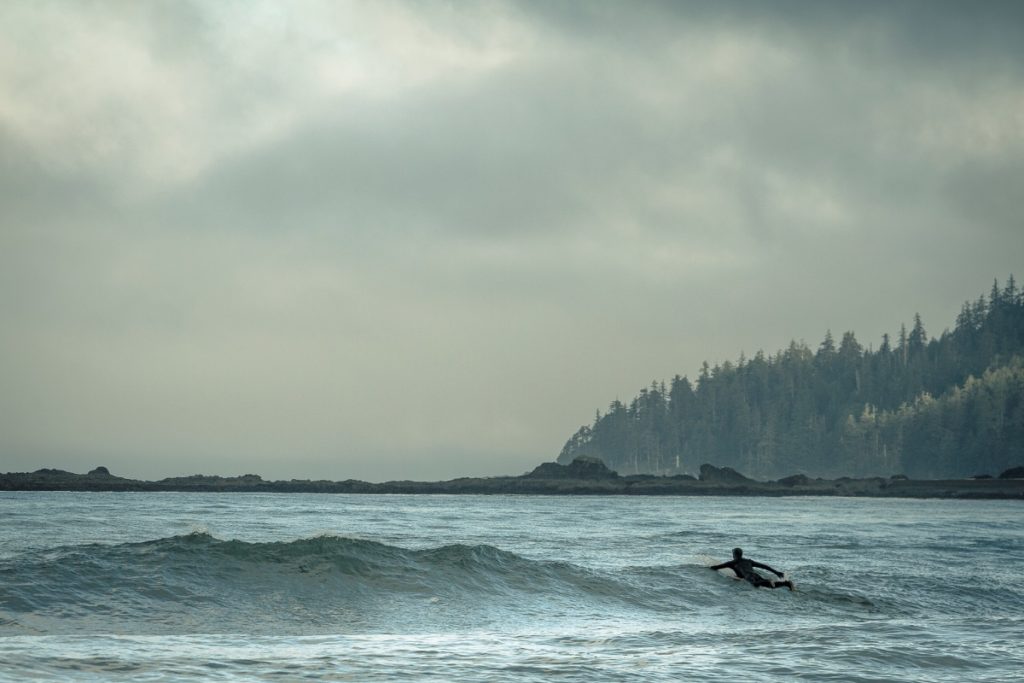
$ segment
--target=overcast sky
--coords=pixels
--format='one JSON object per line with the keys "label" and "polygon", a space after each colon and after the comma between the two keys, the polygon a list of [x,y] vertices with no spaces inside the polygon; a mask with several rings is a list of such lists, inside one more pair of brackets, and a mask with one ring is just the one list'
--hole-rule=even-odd
{"label": "overcast sky", "polygon": [[650,382],[802,339],[815,348],[826,332],[853,329],[866,346],[920,312],[931,335],[951,325],[962,303],[1013,272],[1024,278],[1024,2],[589,3],[335,2],[11,2],[0,3],[0,472],[55,467],[81,472],[101,464],[126,477],[258,473],[267,478],[441,479],[462,475],[518,474],[555,457],[568,436],[616,397],[627,400]]}

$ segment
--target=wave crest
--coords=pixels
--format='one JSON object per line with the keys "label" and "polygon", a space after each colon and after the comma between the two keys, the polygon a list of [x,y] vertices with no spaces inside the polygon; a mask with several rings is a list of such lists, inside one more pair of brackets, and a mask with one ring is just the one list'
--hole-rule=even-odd
{"label": "wave crest", "polygon": [[5,559],[0,565],[0,606],[15,618],[0,624],[0,634],[34,632],[82,632],[102,627],[104,632],[193,632],[197,628],[220,632],[243,629],[249,632],[319,632],[344,626],[360,631],[388,628],[395,623],[437,622],[471,625],[535,606],[538,612],[553,607],[564,610],[600,609],[607,600],[620,602],[643,598],[627,581],[568,563],[533,560],[493,546],[456,544],[424,549],[408,549],[371,540],[329,535],[279,542],[251,542],[219,539],[202,530],[187,534],[137,543],[64,547]]}

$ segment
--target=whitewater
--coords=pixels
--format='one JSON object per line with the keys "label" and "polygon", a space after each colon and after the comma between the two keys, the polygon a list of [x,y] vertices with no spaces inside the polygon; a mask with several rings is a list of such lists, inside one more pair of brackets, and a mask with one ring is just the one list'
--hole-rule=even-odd
{"label": "whitewater", "polygon": [[[851,681],[1019,681],[1024,667],[1024,543],[1021,502],[828,498],[455,496],[195,493],[18,493],[0,493],[0,681]],[[746,555],[789,573],[798,591],[757,589],[706,569],[729,558],[733,546],[742,546]]]}

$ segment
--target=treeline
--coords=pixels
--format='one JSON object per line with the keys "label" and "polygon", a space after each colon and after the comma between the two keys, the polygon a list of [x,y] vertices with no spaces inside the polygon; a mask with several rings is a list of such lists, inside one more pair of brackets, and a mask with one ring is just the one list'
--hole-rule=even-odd
{"label": "treeline", "polygon": [[1024,460],[1024,298],[1011,274],[1004,288],[996,281],[988,295],[964,304],[953,329],[930,338],[918,314],[909,328],[902,326],[895,340],[885,334],[878,349],[864,348],[853,332],[845,332],[837,343],[829,331],[816,350],[797,342],[771,356],[763,353],[710,367],[705,361],[695,382],[677,375],[669,384],[653,383],[627,405],[617,400],[567,442],[558,459],[565,464],[580,454],[600,457],[617,472],[669,474],[695,471],[701,463],[729,466],[757,478],[775,478],[799,472],[824,477],[906,474],[914,478],[937,478],[995,474]]}

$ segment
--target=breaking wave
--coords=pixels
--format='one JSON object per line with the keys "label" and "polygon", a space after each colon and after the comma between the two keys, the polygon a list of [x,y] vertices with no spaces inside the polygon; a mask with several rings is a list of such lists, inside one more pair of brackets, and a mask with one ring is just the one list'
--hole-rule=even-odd
{"label": "breaking wave", "polygon": [[0,561],[0,634],[43,632],[161,633],[166,632],[289,632],[312,633],[333,630],[371,631],[443,620],[454,627],[501,617],[502,612],[552,606],[576,607],[587,602],[643,599],[636,589],[619,580],[567,563],[536,561],[487,545],[448,545],[415,551],[364,539],[324,536],[284,542],[255,543],[218,539],[204,532],[136,543],[63,547]]}

